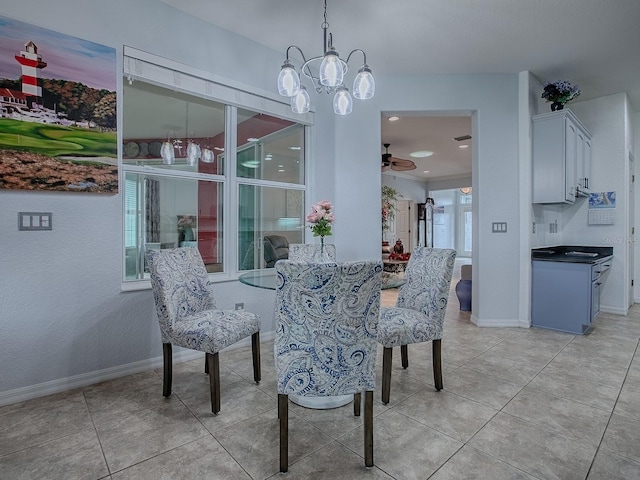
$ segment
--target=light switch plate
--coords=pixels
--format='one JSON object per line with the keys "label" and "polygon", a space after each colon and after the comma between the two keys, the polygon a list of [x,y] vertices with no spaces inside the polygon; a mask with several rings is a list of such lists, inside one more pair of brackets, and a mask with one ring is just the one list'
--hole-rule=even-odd
{"label": "light switch plate", "polygon": [[492,222],[492,233],[506,233],[507,231],[507,222]]}
{"label": "light switch plate", "polygon": [[35,231],[52,230],[52,212],[18,212],[18,230],[23,231]]}

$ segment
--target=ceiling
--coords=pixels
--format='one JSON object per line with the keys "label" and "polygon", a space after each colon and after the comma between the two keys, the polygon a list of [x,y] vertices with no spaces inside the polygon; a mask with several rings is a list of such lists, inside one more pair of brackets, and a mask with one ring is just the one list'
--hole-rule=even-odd
{"label": "ceiling", "polygon": [[[514,73],[528,70],[542,81],[566,80],[581,87],[581,101],[626,91],[634,109],[640,112],[640,0],[482,0],[393,0],[328,0],[327,13],[335,48],[344,55],[354,48],[363,48],[374,74]],[[165,3],[226,29],[235,32],[283,53],[290,44],[297,44],[309,57],[321,54],[323,3],[318,0],[160,0]],[[450,139],[460,135],[461,126],[450,117],[428,118],[404,117],[393,126],[383,123],[382,141],[392,143],[389,151],[399,158],[408,158],[408,152],[426,148],[433,151],[443,148],[450,168],[459,156],[466,164],[456,172],[438,169],[435,155],[409,173],[422,176],[425,169],[430,171],[426,178],[458,176],[471,173],[471,148],[461,153]],[[400,138],[400,124],[406,132],[416,131],[415,146],[410,138]]]}

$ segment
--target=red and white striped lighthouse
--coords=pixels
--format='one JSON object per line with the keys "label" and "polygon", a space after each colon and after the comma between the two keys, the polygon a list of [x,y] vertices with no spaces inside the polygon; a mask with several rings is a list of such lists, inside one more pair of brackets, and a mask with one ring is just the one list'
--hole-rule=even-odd
{"label": "red and white striped lighthouse", "polygon": [[38,77],[38,70],[46,67],[47,63],[42,60],[41,56],[37,52],[37,46],[31,41],[29,41],[19,55],[15,55],[15,58],[22,67],[22,94],[40,97],[42,96],[42,89],[40,81]]}

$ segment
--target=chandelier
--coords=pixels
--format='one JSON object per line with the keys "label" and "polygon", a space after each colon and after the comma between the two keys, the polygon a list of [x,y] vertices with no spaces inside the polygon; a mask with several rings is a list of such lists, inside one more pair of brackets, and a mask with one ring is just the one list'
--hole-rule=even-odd
{"label": "chandelier", "polygon": [[[338,53],[333,46],[332,34],[328,32],[329,25],[327,21],[327,2],[324,0],[324,20],[322,24],[324,54],[307,60],[301,49],[295,45],[289,46],[286,51],[286,57],[278,77],[278,91],[281,96],[290,97],[291,106],[293,113],[307,113],[310,108],[310,98],[305,86],[301,84],[300,72],[312,81],[314,90],[319,94],[323,92],[334,94],[333,105],[334,112],[338,115],[346,115],[352,112],[353,100],[348,88],[343,84],[348,68],[348,63],[354,53],[359,52],[363,54],[363,64],[358,71],[353,84],[353,97],[360,100],[373,98],[375,90],[375,82],[370,69],[366,62],[366,53],[360,49],[355,49],[351,51],[345,60],[341,59]],[[289,53],[292,48],[299,52],[304,62],[297,72],[289,57]]]}

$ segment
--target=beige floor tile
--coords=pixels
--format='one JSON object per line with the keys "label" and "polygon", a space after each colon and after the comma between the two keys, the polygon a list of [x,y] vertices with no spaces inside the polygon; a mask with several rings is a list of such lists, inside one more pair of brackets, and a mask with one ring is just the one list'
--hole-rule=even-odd
{"label": "beige floor tile", "polygon": [[207,430],[183,404],[178,402],[173,402],[161,408],[150,409],[124,415],[119,421],[103,424],[95,426],[110,470],[117,471],[133,465],[149,458],[208,435]]}
{"label": "beige floor tile", "polygon": [[601,448],[602,449],[615,453],[635,462],[640,464],[640,422],[618,415],[614,413],[607,427],[602,441]]}
{"label": "beige floor tile", "polygon": [[615,406],[614,413],[640,422],[640,385],[630,384],[625,383],[621,391]]}
{"label": "beige floor tile", "polygon": [[[277,409],[254,417],[215,433],[215,436],[225,449],[233,456],[243,469],[249,473],[253,479],[265,479],[279,472],[279,422],[277,416]],[[332,439],[298,416],[290,410],[289,415],[289,464],[290,468],[303,458],[330,444]]]}
{"label": "beige floor tile", "polygon": [[211,479],[238,480],[247,480],[251,478],[212,436],[206,436],[132,466],[112,475],[112,480],[198,480],[206,478]]}
{"label": "beige floor tile", "polygon": [[[347,479],[351,480],[366,479],[376,479],[385,480],[393,478],[375,466],[376,457],[374,452],[374,465],[371,469],[365,466],[363,457],[352,452],[335,441],[316,451],[290,466],[288,472],[281,477],[287,480],[330,480]],[[280,473],[271,478],[280,478]]]}
{"label": "beige floor tile", "polygon": [[603,450],[599,450],[596,456],[588,476],[586,480],[625,480],[640,479],[640,464],[610,452]]}
{"label": "beige floor tile", "polygon": [[81,431],[93,427],[84,397],[81,391],[76,390],[72,392],[49,396],[0,408],[0,455],[10,453],[60,437]]}
{"label": "beige floor tile", "polygon": [[543,360],[534,362],[523,358],[508,357],[500,355],[494,352],[488,351],[464,365],[475,371],[515,384],[523,386],[530,382],[546,365],[546,361]]}
{"label": "beige floor tile", "polygon": [[536,478],[508,464],[482,452],[465,445],[435,473],[429,480],[456,480],[477,478],[481,478],[495,480],[536,480]]}
{"label": "beige floor tile", "polygon": [[446,382],[443,378],[444,389],[448,391],[477,402],[488,406],[494,409],[502,409],[523,387],[494,377],[477,372],[466,367],[462,367],[449,373],[446,377]]}
{"label": "beige floor tile", "polygon": [[220,412],[216,415],[212,414],[211,407],[210,394],[208,392],[192,397],[183,400],[185,404],[204,426],[212,433],[216,432],[252,417],[277,408],[277,400],[269,396],[261,390],[253,383],[242,381],[225,387],[221,392],[221,401]]}
{"label": "beige floor tile", "polygon": [[597,446],[607,425],[610,416],[609,412],[545,393],[525,386],[502,411],[518,417],[534,424]]}
{"label": "beige floor tile", "polygon": [[478,431],[496,414],[497,410],[446,391],[429,390],[425,391],[420,391],[397,405],[393,410],[449,436],[463,442],[467,441]]}
{"label": "beige floor tile", "polygon": [[620,388],[614,386],[597,382],[567,373],[565,369],[558,364],[551,363],[540,372],[527,386],[560,397],[597,408],[611,412],[615,404]]}
{"label": "beige floor tile", "polygon": [[[426,479],[454,454],[463,444],[426,426],[415,422],[392,409],[374,418],[374,464],[379,468],[396,479]],[[359,428],[342,437],[339,441],[347,446],[351,451],[363,455],[363,429]]]}
{"label": "beige floor tile", "polygon": [[467,444],[538,478],[548,480],[581,480],[586,477],[591,461],[595,454],[596,447],[535,425],[505,413],[499,413]]}
{"label": "beige floor tile", "polygon": [[94,428],[90,428],[21,450],[11,454],[0,457],[0,477],[9,480],[41,480],[61,479],[68,480],[92,478],[97,479],[109,474]]}

